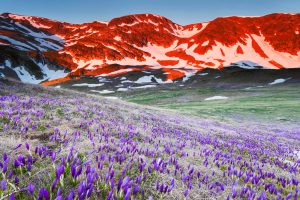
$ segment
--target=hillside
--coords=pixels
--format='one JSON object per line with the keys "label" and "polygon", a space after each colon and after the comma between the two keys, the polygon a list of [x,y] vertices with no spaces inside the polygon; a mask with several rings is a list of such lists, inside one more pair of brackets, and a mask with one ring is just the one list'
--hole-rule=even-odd
{"label": "hillside", "polygon": [[241,122],[215,121],[207,118],[187,116],[165,110],[157,109],[72,91],[19,83],[0,78],[0,159],[1,182],[0,198],[21,199],[75,199],[173,199],[199,199],[203,198],[238,199],[298,198],[300,150],[299,135],[299,127],[248,121]]}

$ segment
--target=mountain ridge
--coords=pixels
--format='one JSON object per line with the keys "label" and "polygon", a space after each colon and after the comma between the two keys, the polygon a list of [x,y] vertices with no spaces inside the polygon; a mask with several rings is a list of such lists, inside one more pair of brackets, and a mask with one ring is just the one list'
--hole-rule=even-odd
{"label": "mountain ridge", "polygon": [[[114,76],[137,70],[144,70],[149,68],[160,69],[166,74],[166,79],[172,81],[187,75],[191,71],[198,72],[206,68],[221,69],[236,63],[245,63],[251,67],[261,66],[274,69],[287,68],[298,68],[300,61],[300,14],[288,14],[276,13],[263,16],[243,17],[236,16],[220,17],[208,22],[191,24],[182,26],[162,16],[150,14],[136,14],[119,17],[106,22],[93,21],[89,23],[73,24],[32,16],[25,16],[8,13],[2,13],[0,20],[0,46],[5,47],[10,47],[18,51],[26,52],[30,59],[34,60],[38,57],[43,58],[44,64],[38,65],[52,65],[56,68],[65,71],[64,75],[60,73],[61,77],[54,76],[50,77],[46,76],[41,82],[61,78],[86,75],[91,76]],[[6,58],[1,58],[0,63],[7,68],[3,63],[8,62]],[[144,66],[147,68],[129,68],[125,66]],[[42,63],[38,59],[35,63]]]}

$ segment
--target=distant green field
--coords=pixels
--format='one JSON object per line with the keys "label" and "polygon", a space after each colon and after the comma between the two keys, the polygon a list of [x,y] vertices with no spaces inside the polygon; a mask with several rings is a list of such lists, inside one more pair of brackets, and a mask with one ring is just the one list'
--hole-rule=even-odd
{"label": "distant green field", "polygon": [[[267,120],[296,123],[300,118],[300,84],[283,84],[281,85],[243,89],[231,89],[209,88],[186,88],[160,89],[139,91],[132,93],[122,98],[125,100],[132,102],[176,110],[182,113],[205,117],[221,119],[231,118],[235,119],[252,118],[258,120],[262,119]],[[224,96],[229,98],[225,100],[205,100],[205,99],[214,96]]]}

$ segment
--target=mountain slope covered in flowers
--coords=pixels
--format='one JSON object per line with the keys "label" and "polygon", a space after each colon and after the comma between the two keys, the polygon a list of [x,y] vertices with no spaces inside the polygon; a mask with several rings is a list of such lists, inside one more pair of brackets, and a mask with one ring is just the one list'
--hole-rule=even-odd
{"label": "mountain slope covered in flowers", "polygon": [[21,199],[141,199],[197,199],[206,198],[229,199],[299,199],[299,178],[300,148],[299,127],[274,124],[253,123],[248,120],[247,125],[240,123],[219,122],[208,119],[181,115],[176,113],[99,97],[76,92],[23,84],[1,78],[0,87],[0,184],[0,198]]}

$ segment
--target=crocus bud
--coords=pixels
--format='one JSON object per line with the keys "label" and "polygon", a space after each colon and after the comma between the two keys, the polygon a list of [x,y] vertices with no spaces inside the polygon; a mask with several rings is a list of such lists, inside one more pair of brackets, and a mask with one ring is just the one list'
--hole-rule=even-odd
{"label": "crocus bud", "polygon": [[13,192],[9,197],[9,200],[14,200],[15,199],[14,194]]}
{"label": "crocus bud", "polygon": [[32,196],[34,193],[34,185],[30,184],[29,184],[26,189],[27,189],[27,190]]}
{"label": "crocus bud", "polygon": [[4,191],[6,190],[6,180],[4,178],[1,182],[1,190]]}

